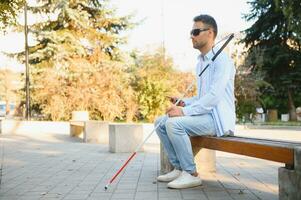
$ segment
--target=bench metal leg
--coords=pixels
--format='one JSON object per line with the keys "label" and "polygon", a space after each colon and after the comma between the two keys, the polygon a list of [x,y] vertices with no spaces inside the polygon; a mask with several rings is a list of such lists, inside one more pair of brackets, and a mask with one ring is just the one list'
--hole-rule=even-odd
{"label": "bench metal leg", "polygon": [[294,155],[294,169],[288,169],[283,167],[279,168],[278,174],[279,190],[279,200],[294,200],[301,199],[301,152],[301,148],[299,147],[295,148]]}

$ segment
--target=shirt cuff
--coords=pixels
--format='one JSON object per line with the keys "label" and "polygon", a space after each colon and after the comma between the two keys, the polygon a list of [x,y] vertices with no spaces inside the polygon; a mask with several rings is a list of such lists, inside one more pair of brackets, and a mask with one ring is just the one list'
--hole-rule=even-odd
{"label": "shirt cuff", "polygon": [[185,101],[185,99],[182,99],[182,100],[187,107],[188,103],[189,102]]}
{"label": "shirt cuff", "polygon": [[192,108],[189,106],[185,106],[187,107],[183,107],[182,110],[183,114],[186,116],[191,116],[192,114]]}
{"label": "shirt cuff", "polygon": [[192,101],[189,99],[183,99],[181,100],[185,103],[185,107],[186,106],[190,105]]}

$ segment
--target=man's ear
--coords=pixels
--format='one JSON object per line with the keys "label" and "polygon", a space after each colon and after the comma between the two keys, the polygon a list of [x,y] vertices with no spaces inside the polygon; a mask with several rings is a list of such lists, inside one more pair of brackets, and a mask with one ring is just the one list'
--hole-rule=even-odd
{"label": "man's ear", "polygon": [[208,31],[210,35],[213,39],[215,38],[214,33],[214,32],[210,27]]}

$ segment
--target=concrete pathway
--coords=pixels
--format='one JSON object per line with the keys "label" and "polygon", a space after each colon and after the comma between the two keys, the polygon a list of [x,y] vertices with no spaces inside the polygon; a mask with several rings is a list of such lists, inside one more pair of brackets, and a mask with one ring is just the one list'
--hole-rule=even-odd
{"label": "concrete pathway", "polygon": [[[0,200],[34,200],[38,199],[91,200],[139,199],[148,200],[176,200],[180,199],[191,200],[238,200],[242,199],[251,200],[257,200],[261,199],[268,200],[278,199],[278,183],[277,178],[278,168],[283,164],[227,153],[217,152],[217,173],[207,174],[200,173],[204,184],[196,188],[181,190],[174,190],[166,188],[166,183],[158,183],[155,178],[159,173],[159,144],[147,144],[144,152],[139,153],[126,169],[115,181],[108,190],[104,192],[104,187],[107,182],[126,160],[130,154],[126,153],[109,153],[107,144],[86,144],[62,134],[31,134],[21,135],[0,135],[2,174],[0,193]],[[255,129],[254,134],[260,135],[260,131]],[[301,137],[301,131],[295,133],[297,138],[299,132]],[[285,138],[284,133],[280,135]]]}

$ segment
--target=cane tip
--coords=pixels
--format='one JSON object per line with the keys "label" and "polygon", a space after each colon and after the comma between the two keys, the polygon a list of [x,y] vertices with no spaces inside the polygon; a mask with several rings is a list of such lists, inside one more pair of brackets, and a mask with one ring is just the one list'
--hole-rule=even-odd
{"label": "cane tip", "polygon": [[108,187],[107,184],[104,188],[106,192],[108,188]]}

